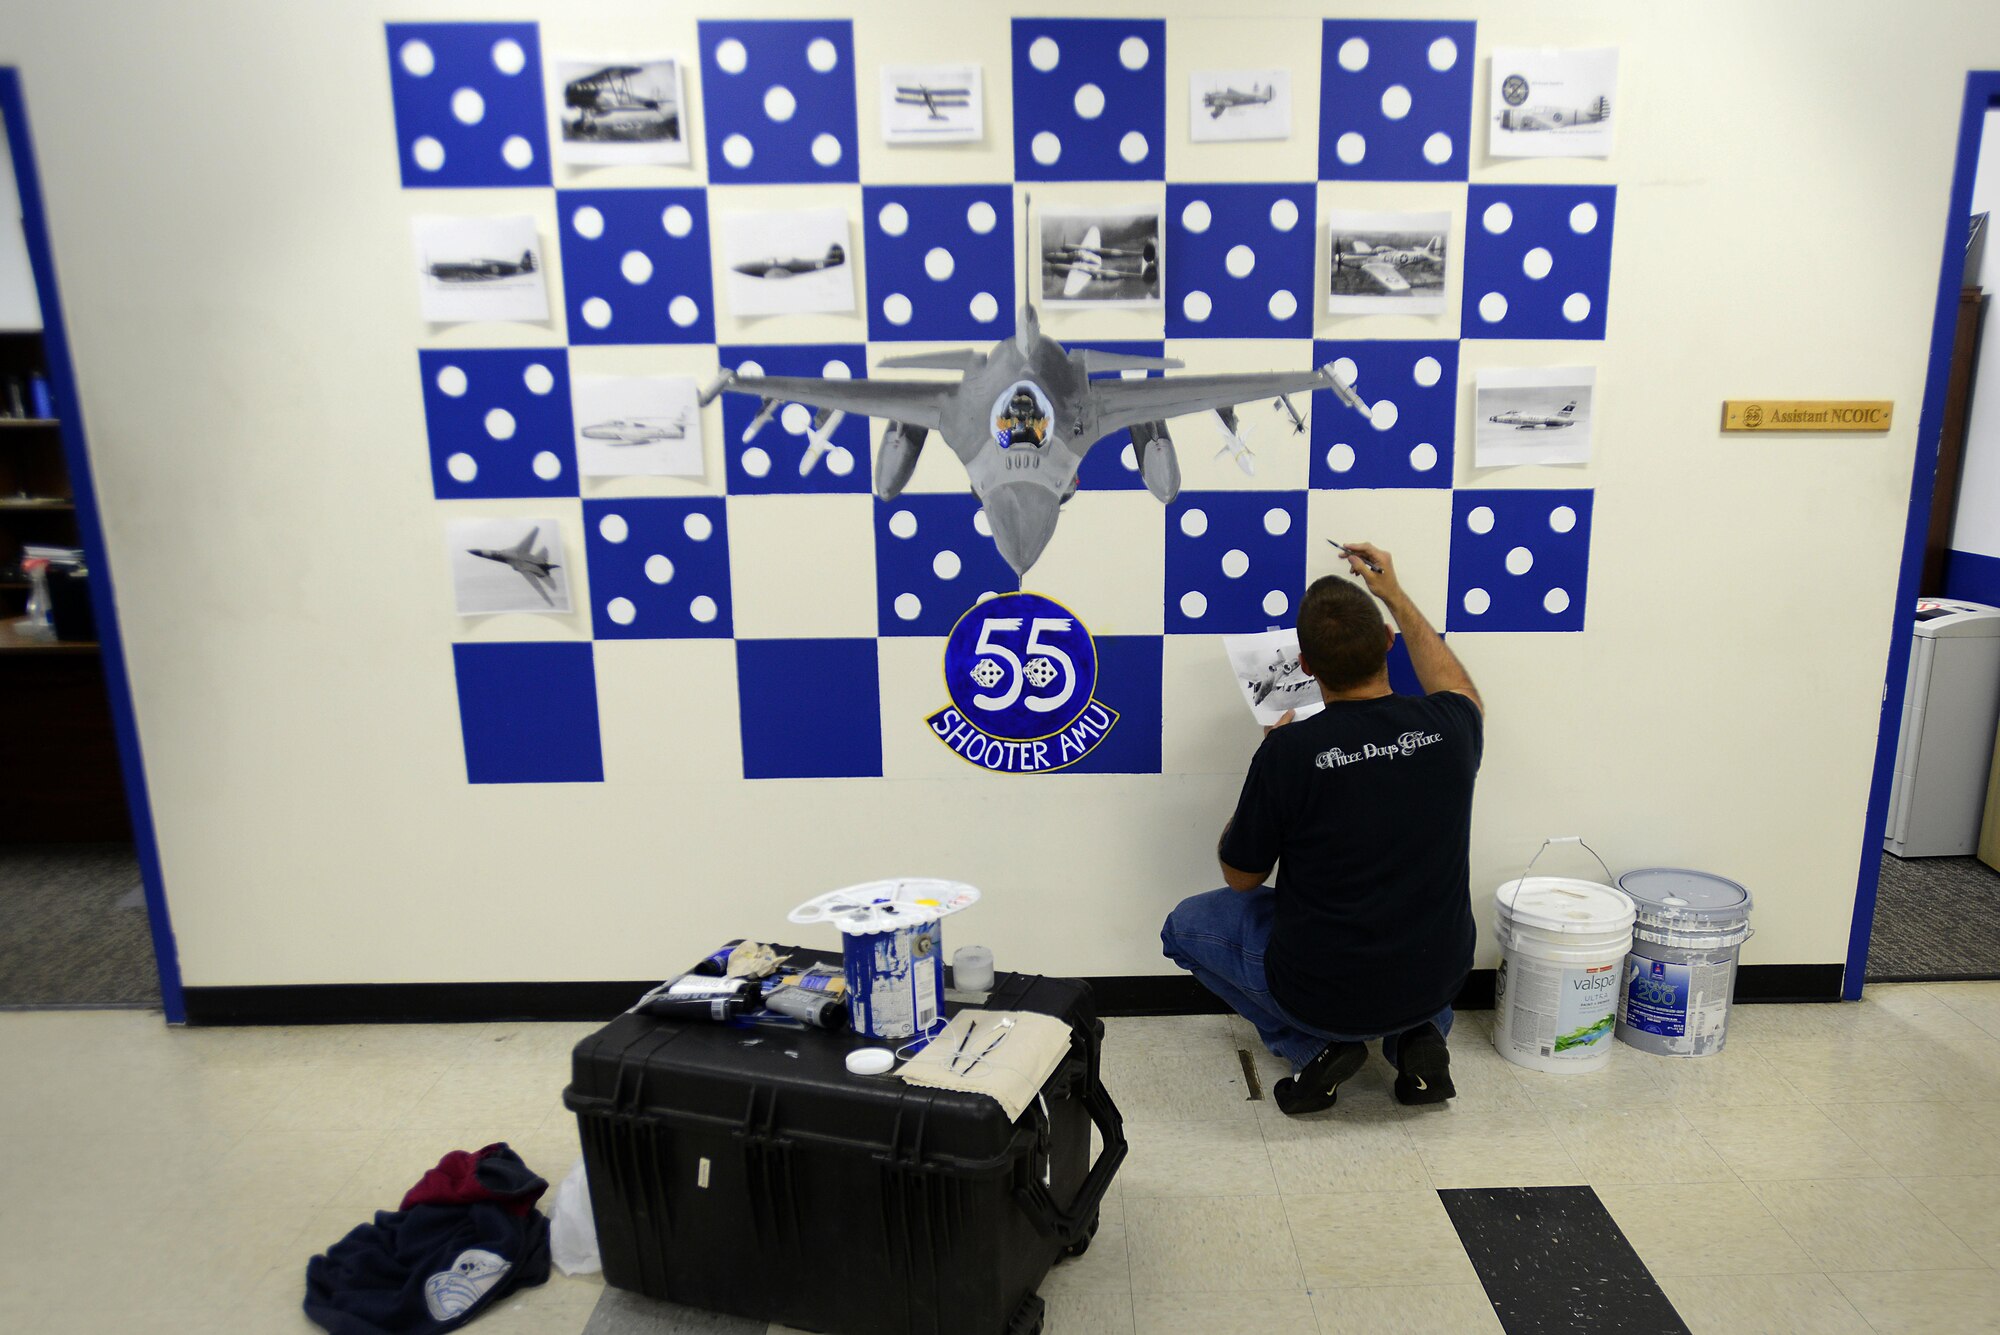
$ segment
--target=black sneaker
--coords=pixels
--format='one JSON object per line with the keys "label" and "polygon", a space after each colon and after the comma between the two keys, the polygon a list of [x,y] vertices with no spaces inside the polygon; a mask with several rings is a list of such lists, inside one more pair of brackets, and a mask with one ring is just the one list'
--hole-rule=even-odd
{"label": "black sneaker", "polygon": [[1367,1045],[1357,1042],[1336,1042],[1330,1044],[1307,1063],[1297,1076],[1279,1080],[1273,1088],[1273,1099],[1285,1115],[1296,1116],[1322,1111],[1336,1103],[1338,1085],[1356,1073],[1367,1059]]}
{"label": "black sneaker", "polygon": [[1449,1053],[1445,1038],[1433,1023],[1427,1022],[1402,1034],[1398,1041],[1398,1075],[1394,1088],[1396,1099],[1406,1105],[1438,1104],[1455,1097],[1455,1088],[1451,1078]]}

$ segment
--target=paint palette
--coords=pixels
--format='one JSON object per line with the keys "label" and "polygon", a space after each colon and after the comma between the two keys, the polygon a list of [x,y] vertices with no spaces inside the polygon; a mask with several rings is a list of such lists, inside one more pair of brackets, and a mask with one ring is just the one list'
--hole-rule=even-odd
{"label": "paint palette", "polygon": [[980,890],[966,883],[930,878],[905,878],[865,883],[830,891],[805,902],[789,914],[789,921],[800,924],[833,923],[846,935],[864,935],[932,922],[971,906],[981,898]]}

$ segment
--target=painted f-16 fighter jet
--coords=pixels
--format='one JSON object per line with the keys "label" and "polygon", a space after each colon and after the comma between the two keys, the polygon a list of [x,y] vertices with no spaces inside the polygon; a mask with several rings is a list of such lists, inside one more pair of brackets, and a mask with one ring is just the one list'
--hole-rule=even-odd
{"label": "painted f-16 fighter jet", "polygon": [[837,243],[833,243],[822,258],[774,258],[747,262],[732,266],[735,272],[756,278],[781,279],[798,274],[818,271],[840,266],[846,262],[845,250]]}
{"label": "painted f-16 fighter jet", "polygon": [[1327,389],[1366,418],[1370,410],[1350,384],[1337,378],[1331,365],[1310,371],[1090,380],[1091,373],[1180,369],[1180,360],[1065,347],[1042,333],[1033,301],[1023,301],[1016,334],[983,352],[972,348],[902,355],[880,362],[881,369],[921,369],[958,373],[953,379],[901,380],[723,375],[703,392],[704,405],[725,390],[759,396],[761,404],[743,439],[750,440],[787,401],[815,408],[807,438],[820,449],[848,412],[886,420],[874,466],[874,494],[887,501],[901,493],[931,432],[937,431],[965,468],[998,551],[1018,575],[1026,576],[1054,534],[1062,506],[1078,487],[1078,467],[1093,445],[1109,434],[1129,428],[1146,488],[1161,502],[1171,502],[1180,490],[1180,470],[1166,419],[1212,411],[1237,447],[1237,404]]}
{"label": "painted f-16 fighter jet", "polygon": [[551,572],[562,567],[550,561],[548,551],[539,548],[539,525],[514,546],[506,549],[467,549],[471,555],[504,564],[520,574],[548,605],[554,606],[552,591],[555,587]]}
{"label": "painted f-16 fighter jet", "polygon": [[1364,240],[1355,237],[1346,251],[1341,248],[1341,239],[1336,239],[1332,254],[1333,267],[1358,269],[1390,294],[1410,291],[1411,285],[1399,270],[1417,263],[1443,265],[1442,237],[1435,237],[1421,247],[1374,247]]}
{"label": "painted f-16 fighter jet", "polygon": [[1246,93],[1228,87],[1203,93],[1203,105],[1210,113],[1212,119],[1219,119],[1228,111],[1241,107],[1268,104],[1273,98],[1274,90],[1272,86],[1253,85],[1250,92]]}
{"label": "painted f-16 fighter jet", "polygon": [[949,120],[940,109],[959,109],[969,105],[970,89],[965,87],[937,88],[920,83],[913,85],[897,85],[894,99],[899,105],[924,105],[930,120]]}
{"label": "painted f-16 fighter jet", "polygon": [[440,282],[477,282],[492,281],[531,274],[537,270],[533,252],[524,250],[518,261],[489,258],[476,258],[464,260],[443,260],[431,262],[428,266],[429,275]]}
{"label": "painted f-16 fighter jet", "polygon": [[1504,412],[1490,416],[1487,421],[1494,424],[1513,427],[1518,430],[1544,430],[1565,428],[1575,424],[1573,414],[1577,406],[1576,401],[1570,400],[1556,415],[1536,414],[1517,410]]}
{"label": "painted f-16 fighter jet", "polygon": [[[1157,267],[1157,249],[1150,240],[1141,249],[1111,248],[1103,245],[1101,229],[1093,224],[1079,244],[1050,247],[1044,251],[1044,263],[1052,272],[1065,274],[1063,294],[1066,299],[1078,296],[1093,279],[1150,278]],[[1120,267],[1115,264],[1106,265],[1106,260],[1135,259],[1141,262],[1135,267]]]}

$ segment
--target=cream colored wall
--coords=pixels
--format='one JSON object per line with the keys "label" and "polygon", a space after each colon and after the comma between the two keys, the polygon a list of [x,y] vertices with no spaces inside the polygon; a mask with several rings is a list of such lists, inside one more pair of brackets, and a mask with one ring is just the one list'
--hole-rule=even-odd
{"label": "cream colored wall", "polygon": [[27,250],[20,212],[16,203],[18,196],[9,143],[0,133],[0,330],[39,330],[42,326],[40,306]]}
{"label": "cream colored wall", "polygon": [[[1256,739],[1204,639],[1168,639],[1166,775],[1009,779],[973,772],[918,735],[889,743],[917,778],[746,784],[735,777],[734,672],[725,642],[599,644],[602,710],[641,722],[606,739],[606,785],[469,787],[464,780],[450,660],[453,619],[426,459],[414,348],[547,341],[541,331],[468,327],[427,334],[414,311],[407,217],[421,210],[505,211],[508,194],[399,191],[382,19],[540,17],[545,52],[695,48],[690,4],[150,3],[3,1],[0,60],[23,68],[82,387],[184,978],[190,984],[655,977],[728,934],[784,935],[783,911],[818,889],[903,870],[965,877],[988,895],[950,934],[992,943],[1003,967],[1101,974],[1159,972],[1156,921],[1180,895],[1212,885],[1212,843]],[[1544,834],[1584,833],[1618,868],[1672,862],[1740,877],[1758,896],[1754,962],[1826,962],[1844,958],[1871,763],[1964,70],[2000,67],[2000,9],[1970,0],[1884,11],[1863,3],[1531,4],[1458,2],[1435,10],[1480,19],[1479,106],[1491,44],[1619,45],[1618,152],[1607,162],[1475,162],[1474,181],[1608,181],[1620,186],[1608,338],[1601,344],[1464,344],[1462,381],[1487,364],[1594,362],[1600,370],[1596,461],[1560,480],[1597,489],[1587,633],[1455,637],[1492,711],[1474,831],[1475,896],[1517,871]],[[1169,3],[1169,154],[1177,178],[1311,179],[1319,7],[1197,5]],[[978,58],[987,68],[989,146],[938,158],[937,179],[1006,179],[1008,9],[870,0],[856,29],[865,177],[900,162],[872,143],[872,68],[882,61]],[[1244,154],[1183,145],[1187,67],[1214,62],[1294,64],[1298,139]],[[1445,493],[1315,493],[1315,514],[1402,552],[1420,598],[1442,616]],[[1899,425],[1884,438],[1727,439],[1716,431],[1721,398],[1748,395],[1894,398]],[[1101,530],[1070,519],[1049,554],[1050,578],[1096,581],[1117,607],[1115,534],[1158,533],[1158,517],[1105,505]],[[937,702],[935,646],[888,640],[882,675],[892,711],[913,721]],[[506,617],[470,635],[577,637],[576,623]],[[738,581],[831,580],[805,555]],[[1322,194],[1369,205],[1433,193],[1372,185]],[[1348,333],[1449,337],[1454,316]],[[477,507],[565,515],[579,543],[573,501]],[[1543,470],[1510,468],[1477,485],[1545,485]],[[1461,405],[1459,483],[1469,484],[1470,391]],[[779,16],[825,7],[716,5],[709,12]],[[663,169],[599,178],[618,185],[691,180]],[[1107,0],[1087,12],[1158,12]]]}

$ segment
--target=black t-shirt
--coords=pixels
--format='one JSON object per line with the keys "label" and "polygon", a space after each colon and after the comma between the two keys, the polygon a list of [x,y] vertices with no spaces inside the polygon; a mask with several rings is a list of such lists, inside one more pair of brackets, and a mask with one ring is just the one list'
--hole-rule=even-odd
{"label": "black t-shirt", "polygon": [[1219,856],[1228,866],[1255,874],[1277,866],[1275,920],[1264,963],[1270,990],[1281,1007],[1309,1025],[1334,1033],[1364,1035],[1398,1032],[1427,1020],[1452,1001],[1470,971],[1475,940],[1469,885],[1469,835],[1472,794],[1483,745],[1482,715],[1469,698],[1453,691],[1330,703],[1319,715],[1273,730],[1255,755]]}

